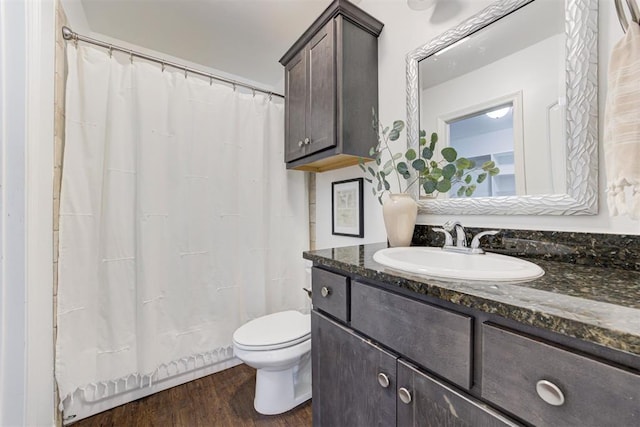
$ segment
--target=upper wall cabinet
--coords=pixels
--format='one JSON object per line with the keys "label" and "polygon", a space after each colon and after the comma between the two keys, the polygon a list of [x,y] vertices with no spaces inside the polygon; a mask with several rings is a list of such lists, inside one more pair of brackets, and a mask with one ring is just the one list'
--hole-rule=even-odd
{"label": "upper wall cabinet", "polygon": [[382,29],[383,24],[346,0],[335,0],[294,44],[280,60],[285,69],[285,161],[289,169],[321,172],[357,164],[358,158],[368,156],[369,149],[377,144],[376,133],[372,126],[372,109],[378,110],[378,91],[377,38]]}

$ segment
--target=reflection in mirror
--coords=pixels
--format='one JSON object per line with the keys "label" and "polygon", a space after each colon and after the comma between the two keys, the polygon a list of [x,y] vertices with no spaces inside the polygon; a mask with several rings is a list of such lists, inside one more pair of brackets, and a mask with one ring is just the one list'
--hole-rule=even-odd
{"label": "reflection in mirror", "polygon": [[[523,190],[516,192],[516,182],[523,188],[524,179],[521,173],[516,175],[514,145],[513,102],[478,111],[469,116],[457,117],[443,123],[446,128],[445,137],[446,145],[453,147],[459,155],[468,159],[475,165],[493,165],[491,169],[494,173],[487,175],[482,168],[475,171],[469,181],[478,184],[472,184],[468,187],[463,185],[456,190],[451,190],[447,196],[454,198],[459,197],[482,197],[505,196],[522,194]],[[482,174],[485,178],[476,178]]]}
{"label": "reflection in mirror", "polygon": [[487,178],[471,192],[463,185],[435,198],[418,194],[424,200],[420,203],[422,212],[486,214],[594,214],[597,208],[597,127],[596,80],[597,0],[502,0],[407,55],[408,132],[410,145],[415,146],[419,129],[438,132],[443,145],[455,148],[459,156],[472,160],[478,165],[492,161],[499,172]]}

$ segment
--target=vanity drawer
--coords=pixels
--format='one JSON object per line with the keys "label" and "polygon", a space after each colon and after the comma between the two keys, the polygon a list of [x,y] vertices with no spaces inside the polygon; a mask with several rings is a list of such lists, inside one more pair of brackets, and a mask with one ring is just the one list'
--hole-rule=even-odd
{"label": "vanity drawer", "polygon": [[482,397],[534,425],[626,426],[640,425],[640,376],[624,370],[525,336],[488,324],[483,324],[482,361]]}
{"label": "vanity drawer", "polygon": [[333,273],[313,266],[312,271],[312,301],[314,308],[327,313],[345,322],[349,322],[349,278],[339,274]]}
{"label": "vanity drawer", "polygon": [[351,324],[353,328],[360,331],[382,344],[391,348],[422,366],[462,387],[469,389],[472,383],[472,329],[473,319],[469,316],[458,314],[424,303],[412,300],[353,280],[351,287]]}

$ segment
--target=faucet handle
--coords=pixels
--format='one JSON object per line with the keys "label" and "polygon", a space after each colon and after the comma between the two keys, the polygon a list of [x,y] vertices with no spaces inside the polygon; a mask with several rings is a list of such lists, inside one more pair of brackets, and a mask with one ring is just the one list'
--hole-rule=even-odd
{"label": "faucet handle", "polygon": [[494,235],[498,234],[501,230],[488,230],[490,231],[486,231],[478,233],[477,235],[473,237],[470,248],[473,250],[479,248],[480,244],[480,238],[481,238],[487,235]]}
{"label": "faucet handle", "polygon": [[445,246],[453,246],[453,238],[449,231],[446,230],[442,228],[433,228],[432,230],[436,232],[440,232],[444,234],[445,236]]}

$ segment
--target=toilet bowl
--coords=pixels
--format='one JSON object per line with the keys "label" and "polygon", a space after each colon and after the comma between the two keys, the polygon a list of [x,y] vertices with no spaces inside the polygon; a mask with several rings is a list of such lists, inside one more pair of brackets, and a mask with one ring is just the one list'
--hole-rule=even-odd
{"label": "toilet bowl", "polygon": [[311,356],[310,315],[294,311],[284,311],[254,319],[237,329],[233,335],[234,356],[257,370],[254,406],[259,413],[269,415],[279,414],[289,410],[311,398]]}

